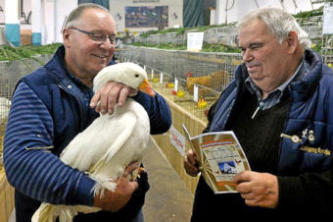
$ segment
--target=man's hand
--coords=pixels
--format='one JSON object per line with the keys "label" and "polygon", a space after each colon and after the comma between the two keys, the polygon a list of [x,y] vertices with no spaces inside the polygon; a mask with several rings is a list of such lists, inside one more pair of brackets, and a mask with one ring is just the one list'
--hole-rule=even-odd
{"label": "man's hand", "polygon": [[111,115],[113,112],[114,108],[116,104],[120,106],[122,106],[125,102],[128,96],[134,96],[137,94],[137,90],[126,86],[120,83],[111,81],[107,83],[96,92],[95,93],[90,102],[90,107],[95,108],[96,112],[100,112],[103,114],[107,113],[107,112]]}
{"label": "man's hand", "polygon": [[245,171],[236,175],[233,180],[237,185],[236,189],[241,195],[245,200],[245,203],[249,206],[257,206],[271,208],[275,208],[278,203],[279,190],[277,176],[267,173],[261,173],[250,171]]}
{"label": "man's hand", "polygon": [[100,198],[100,194],[96,195],[94,199],[94,206],[100,208],[104,210],[113,212],[117,211],[126,205],[126,204],[130,199],[133,193],[138,187],[138,183],[135,181],[132,182],[128,180],[128,175],[130,175],[134,170],[138,168],[138,163],[136,162],[131,164],[126,168],[126,169],[123,174],[117,181],[117,186],[114,192],[107,190],[104,191],[104,195],[102,199]]}
{"label": "man's hand", "polygon": [[184,166],[186,173],[193,177],[196,177],[198,175],[199,171],[199,163],[197,159],[196,155],[191,148],[186,154],[184,161]]}

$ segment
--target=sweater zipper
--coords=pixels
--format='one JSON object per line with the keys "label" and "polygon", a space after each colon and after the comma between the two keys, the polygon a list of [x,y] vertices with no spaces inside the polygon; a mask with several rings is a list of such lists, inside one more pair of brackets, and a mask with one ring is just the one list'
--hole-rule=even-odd
{"label": "sweater zipper", "polygon": [[254,119],[258,112],[263,109],[264,103],[263,101],[260,101],[256,109],[253,114],[252,113],[251,119]]}
{"label": "sweater zipper", "polygon": [[[289,120],[289,115],[290,113],[293,100],[293,96],[292,93],[290,93],[290,101],[289,108],[287,112],[287,116],[284,124],[283,131],[282,130],[281,134],[285,132],[286,132],[287,124]],[[282,146],[282,142],[284,138],[282,137],[280,137],[280,142],[278,151],[277,172],[277,176],[279,175],[279,171],[281,152]],[[291,91],[291,87],[290,90]]]}

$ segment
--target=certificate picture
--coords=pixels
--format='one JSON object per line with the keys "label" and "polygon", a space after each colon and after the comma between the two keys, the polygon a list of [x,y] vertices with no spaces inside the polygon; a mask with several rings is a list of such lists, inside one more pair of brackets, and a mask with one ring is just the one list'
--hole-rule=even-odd
{"label": "certificate picture", "polygon": [[198,157],[201,172],[206,182],[216,194],[221,193],[226,193],[237,192],[235,188],[236,185],[232,182],[234,176],[239,173],[250,169],[250,166],[242,148],[239,143],[235,135],[232,131],[228,131],[208,133],[201,134],[193,137],[190,136],[185,126],[183,125],[184,131],[194,151]]}

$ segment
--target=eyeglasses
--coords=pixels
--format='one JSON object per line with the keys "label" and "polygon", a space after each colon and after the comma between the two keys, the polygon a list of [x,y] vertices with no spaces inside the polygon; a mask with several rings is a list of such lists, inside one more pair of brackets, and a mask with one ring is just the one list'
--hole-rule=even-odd
{"label": "eyeglasses", "polygon": [[110,42],[111,45],[115,44],[116,35],[108,35],[92,32],[87,31],[74,27],[70,27],[70,29],[76,30],[89,36],[90,39],[97,42],[102,43],[104,43],[108,38]]}

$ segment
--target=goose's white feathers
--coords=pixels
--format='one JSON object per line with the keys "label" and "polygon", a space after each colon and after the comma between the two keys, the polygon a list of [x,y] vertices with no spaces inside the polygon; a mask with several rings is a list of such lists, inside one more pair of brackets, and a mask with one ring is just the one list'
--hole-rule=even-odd
{"label": "goose's white feathers", "polygon": [[[91,125],[73,139],[63,151],[60,156],[61,160],[68,165],[81,171],[89,173],[90,177],[97,181],[94,190],[95,194],[101,192],[102,195],[104,189],[114,190],[116,186],[115,180],[122,175],[127,165],[132,162],[141,160],[148,143],[150,135],[150,127],[149,118],[144,108],[138,103],[132,99],[128,98],[125,104],[121,107],[117,107],[113,115],[102,115],[93,121]],[[141,83],[148,78],[144,69],[137,65],[132,63],[120,63],[105,68],[98,73],[94,80],[94,91],[96,91],[109,81],[117,81],[133,88],[138,88]],[[79,212],[88,213],[97,211],[101,209],[83,206],[52,205],[44,202],[35,213],[32,218],[32,222],[43,221],[54,221],[58,215],[60,222],[72,221],[72,218]]]}

